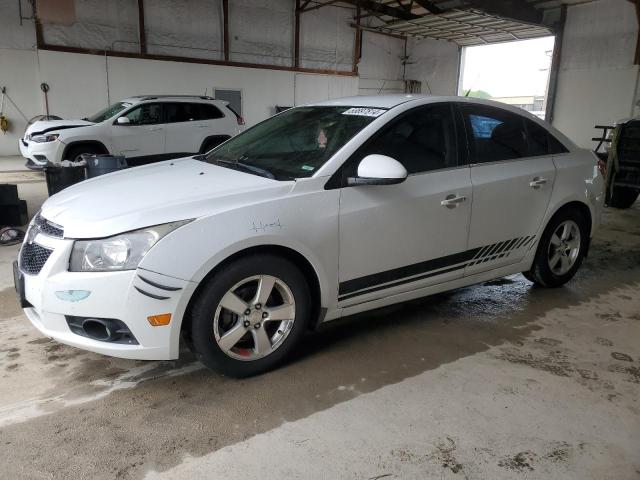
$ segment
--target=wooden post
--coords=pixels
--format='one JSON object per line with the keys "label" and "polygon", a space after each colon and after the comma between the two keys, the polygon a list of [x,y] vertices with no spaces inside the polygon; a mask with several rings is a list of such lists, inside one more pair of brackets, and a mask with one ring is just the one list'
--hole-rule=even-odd
{"label": "wooden post", "polygon": [[295,15],[294,38],[294,60],[293,64],[294,68],[300,68],[300,17],[301,9],[300,0],[296,0],[295,7]]}
{"label": "wooden post", "polygon": [[361,55],[361,51],[362,31],[360,27],[360,22],[361,10],[359,4],[356,7],[356,26],[355,31],[354,52],[353,65],[352,69],[353,73],[357,75],[358,71],[358,64],[360,60]]}
{"label": "wooden post", "polygon": [[224,60],[229,62],[230,58],[229,30],[229,9],[228,0],[223,0],[223,40]]}
{"label": "wooden post", "polygon": [[139,46],[141,54],[146,54],[147,52],[146,36],[144,18],[144,7],[143,0],[138,0],[138,15],[139,37]]}

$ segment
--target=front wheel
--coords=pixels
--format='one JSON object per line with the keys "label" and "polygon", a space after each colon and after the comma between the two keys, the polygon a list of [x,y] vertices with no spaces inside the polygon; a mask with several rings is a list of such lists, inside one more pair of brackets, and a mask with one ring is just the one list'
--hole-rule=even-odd
{"label": "front wheel", "polygon": [[272,255],[252,255],[236,261],[227,266],[207,282],[196,301],[192,310],[190,335],[192,347],[198,359],[208,367],[220,373],[235,377],[244,377],[258,374],[273,368],[284,360],[295,347],[306,330],[311,310],[311,299],[306,279],[299,269],[287,259]]}
{"label": "front wheel", "polygon": [[578,210],[566,210],[555,215],[547,226],[540,240],[531,270],[522,274],[537,285],[544,287],[558,287],[566,283],[575,275],[583,260],[588,243],[589,234],[587,222]]}

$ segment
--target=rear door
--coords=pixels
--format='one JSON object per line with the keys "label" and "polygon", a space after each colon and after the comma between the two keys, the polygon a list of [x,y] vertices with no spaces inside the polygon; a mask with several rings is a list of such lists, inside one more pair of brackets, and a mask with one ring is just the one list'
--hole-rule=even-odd
{"label": "rear door", "polygon": [[215,122],[224,117],[222,113],[216,106],[206,103],[184,102],[166,103],[166,149],[168,154],[191,154],[199,152],[205,139],[215,134]]}
{"label": "rear door", "polygon": [[520,261],[533,245],[548,207],[556,174],[554,162],[546,148],[537,148],[528,135],[527,124],[538,125],[521,116],[496,107],[473,104],[459,104],[463,116],[469,147],[471,165],[470,170],[473,189],[473,201],[469,240],[469,249],[480,249],[474,260],[467,266],[465,274],[470,275]]}
{"label": "rear door", "polygon": [[132,165],[136,164],[136,159],[165,154],[165,128],[162,117],[162,103],[145,103],[133,108],[123,115],[129,119],[129,124],[119,124],[115,121],[111,128],[115,153],[124,155]]}

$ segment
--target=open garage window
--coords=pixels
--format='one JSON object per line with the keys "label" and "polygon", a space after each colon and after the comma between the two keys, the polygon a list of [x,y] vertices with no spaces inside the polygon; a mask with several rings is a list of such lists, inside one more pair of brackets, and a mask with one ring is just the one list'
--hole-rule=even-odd
{"label": "open garage window", "polygon": [[459,95],[491,99],[523,109],[543,119],[545,118],[551,63],[555,37],[549,36],[535,39],[495,44],[464,47],[461,55]]}

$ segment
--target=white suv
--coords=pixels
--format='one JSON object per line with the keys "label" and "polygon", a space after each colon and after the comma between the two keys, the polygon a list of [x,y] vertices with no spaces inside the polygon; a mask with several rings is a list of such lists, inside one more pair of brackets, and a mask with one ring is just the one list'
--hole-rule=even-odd
{"label": "white suv", "polygon": [[82,120],[60,120],[38,121],[31,125],[19,141],[21,153],[27,160],[27,168],[40,169],[49,161],[76,160],[86,153],[122,155],[126,157],[129,165],[133,166],[205,152],[240,132],[244,124],[243,119],[229,107],[228,103],[205,96],[185,96],[148,95],[131,97],[110,106],[90,117]]}
{"label": "white suv", "polygon": [[136,359],[177,359],[181,333],[203,364],[237,377],[261,372],[281,362],[308,330],[328,320],[519,272],[540,286],[557,287],[572,279],[586,254],[603,205],[603,182],[593,152],[579,149],[559,132],[523,110],[492,102],[458,97],[392,96],[346,98],[290,109],[255,126],[204,155],[159,163],[99,177],[77,184],[48,199],[30,227],[15,268],[16,284],[27,318],[46,335],[67,344],[105,354]]}

